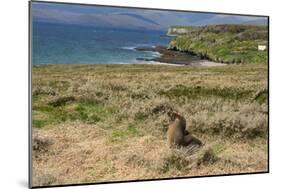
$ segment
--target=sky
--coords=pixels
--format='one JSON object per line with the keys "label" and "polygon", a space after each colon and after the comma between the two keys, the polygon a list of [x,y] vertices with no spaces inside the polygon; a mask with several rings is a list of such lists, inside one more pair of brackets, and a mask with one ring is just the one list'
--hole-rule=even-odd
{"label": "sky", "polygon": [[268,22],[266,17],[244,16],[205,13],[159,10],[154,10],[131,8],[112,7],[69,4],[49,3],[32,2],[32,17],[33,21],[38,22],[60,23],[93,26],[100,27],[104,27],[140,29],[161,30],[167,30],[170,26],[179,25],[194,25],[227,24],[245,24],[264,25]]}

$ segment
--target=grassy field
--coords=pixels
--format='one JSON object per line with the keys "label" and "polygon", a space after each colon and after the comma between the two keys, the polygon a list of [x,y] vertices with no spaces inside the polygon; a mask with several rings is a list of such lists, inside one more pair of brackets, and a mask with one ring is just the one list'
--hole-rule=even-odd
{"label": "grassy field", "polygon": [[188,33],[179,35],[170,42],[169,48],[181,51],[187,51],[195,54],[201,57],[210,59],[210,60],[223,63],[262,63],[266,62],[268,58],[268,54],[267,50],[263,51],[258,51],[258,45],[263,45],[268,46],[268,31],[266,26],[258,26],[236,25],[213,25],[209,26],[196,27],[188,26],[179,26],[174,28],[179,29],[186,29]]}
{"label": "grassy field", "polygon": [[[33,186],[44,185],[80,183],[158,178],[224,174],[267,171],[268,167],[268,140],[268,95],[267,75],[268,69],[267,64],[247,64],[243,65],[230,65],[210,68],[202,67],[155,65],[43,65],[33,66],[32,75],[33,169]],[[169,149],[166,140],[166,133],[169,122],[166,110],[170,108],[178,111],[186,117],[188,130],[203,141],[204,146],[192,153],[184,149]]]}

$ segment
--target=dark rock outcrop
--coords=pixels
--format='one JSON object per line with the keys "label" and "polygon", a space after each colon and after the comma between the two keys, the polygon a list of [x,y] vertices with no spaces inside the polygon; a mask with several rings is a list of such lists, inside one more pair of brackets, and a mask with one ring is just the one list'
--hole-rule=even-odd
{"label": "dark rock outcrop", "polygon": [[178,64],[187,65],[191,65],[201,60],[200,57],[184,52],[183,52],[172,50],[162,46],[158,46],[154,47],[139,47],[135,49],[139,51],[144,51],[159,52],[160,54],[160,56],[159,57],[149,58],[137,58],[137,60],[148,61],[154,61],[163,63]]}

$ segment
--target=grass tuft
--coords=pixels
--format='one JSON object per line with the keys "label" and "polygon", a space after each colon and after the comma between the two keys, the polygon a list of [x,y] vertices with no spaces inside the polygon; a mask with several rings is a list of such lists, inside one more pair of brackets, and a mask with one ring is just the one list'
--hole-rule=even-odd
{"label": "grass tuft", "polygon": [[206,166],[212,164],[214,164],[219,159],[215,153],[210,147],[209,149],[205,150],[197,160],[197,164],[198,166],[202,165]]}
{"label": "grass tuft", "polygon": [[61,96],[57,97],[51,100],[48,104],[55,107],[62,106],[66,104],[67,102],[71,102],[75,101],[75,97],[73,96]]}
{"label": "grass tuft", "polygon": [[43,136],[39,136],[39,135],[35,133],[33,137],[32,143],[32,147],[34,151],[39,152],[45,152],[47,151],[49,146],[53,143],[50,138]]}
{"label": "grass tuft", "polygon": [[56,177],[49,173],[45,173],[47,172],[43,170],[35,170],[33,174],[33,186],[48,186],[56,184],[58,181],[58,179]]}
{"label": "grass tuft", "polygon": [[171,155],[167,157],[163,160],[163,164],[161,168],[159,169],[161,173],[166,173],[174,169],[180,171],[187,168],[190,163],[191,162],[187,159],[181,154],[172,153]]}
{"label": "grass tuft", "polygon": [[260,91],[255,95],[254,100],[256,101],[260,104],[267,103],[268,101],[268,91],[266,90],[262,90]]}

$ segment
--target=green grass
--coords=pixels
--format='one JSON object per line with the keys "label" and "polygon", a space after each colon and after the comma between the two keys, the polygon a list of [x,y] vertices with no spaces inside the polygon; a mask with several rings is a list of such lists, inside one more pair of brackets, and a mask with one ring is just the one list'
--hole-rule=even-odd
{"label": "green grass", "polygon": [[75,110],[79,112],[81,119],[88,122],[88,123],[92,123],[100,121],[110,116],[114,111],[114,109],[113,108],[105,107],[104,106],[100,104],[90,103],[80,103]]}
{"label": "green grass", "polygon": [[142,136],[140,129],[138,129],[136,125],[130,124],[125,128],[113,129],[113,130],[109,138],[110,142],[123,142],[133,137],[138,137]]}
{"label": "green grass", "polygon": [[254,100],[258,102],[259,104],[268,103],[268,90],[263,90],[259,92],[258,93],[255,97]]}
{"label": "green grass", "polygon": [[224,63],[267,63],[268,55],[267,50],[263,51],[258,51],[258,45],[268,45],[267,32],[267,27],[261,26],[230,25],[220,25],[216,26],[211,26],[197,27],[193,28],[191,32],[178,36],[171,41],[169,45],[169,49],[189,52],[197,55],[203,58],[209,59],[213,61]]}
{"label": "green grass", "polygon": [[249,90],[241,90],[233,88],[207,88],[199,86],[195,87],[177,86],[173,88],[166,91],[160,91],[159,95],[163,95],[166,96],[170,98],[181,97],[185,97],[193,99],[200,98],[213,97],[211,96],[227,99],[232,99],[236,100],[245,99],[251,97],[253,92]]}
{"label": "green grass", "polygon": [[[102,104],[98,104],[91,102],[85,103],[87,102],[75,102],[71,101],[68,105],[63,99],[63,103],[59,103],[60,104],[58,107],[58,103],[53,104],[54,103],[38,102],[38,100],[34,100],[33,109],[34,118],[33,119],[33,126],[37,128],[43,128],[41,127],[56,125],[64,122],[71,121],[80,121],[86,123],[95,123],[103,120],[109,117],[114,112],[114,108],[110,107],[106,107]],[[39,113],[42,116],[35,116]]]}
{"label": "green grass", "polygon": [[42,128],[50,123],[48,122],[50,121],[42,120],[33,119],[32,122],[33,127],[38,128]]}
{"label": "green grass", "polygon": [[214,154],[218,155],[224,151],[225,149],[225,145],[222,143],[218,143],[212,146],[212,147]]}

